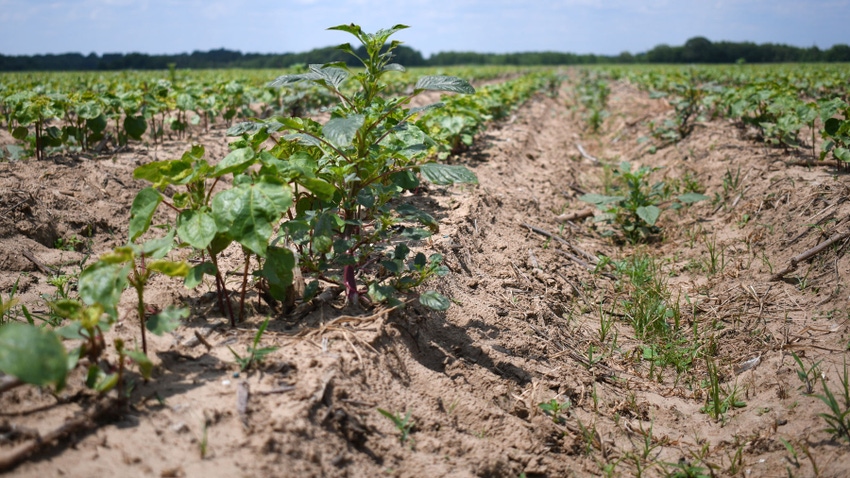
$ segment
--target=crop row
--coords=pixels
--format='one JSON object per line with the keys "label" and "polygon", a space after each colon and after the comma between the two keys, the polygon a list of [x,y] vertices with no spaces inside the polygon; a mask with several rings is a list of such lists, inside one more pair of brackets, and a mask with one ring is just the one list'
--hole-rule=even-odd
{"label": "crop row", "polygon": [[[234,120],[277,115],[299,116],[322,107],[329,107],[336,99],[326,91],[314,85],[298,85],[284,89],[267,86],[270,79],[268,71],[244,71],[234,70],[189,72],[172,70],[168,72],[122,72],[109,75],[88,73],[59,73],[47,75],[9,74],[0,76],[0,127],[6,127],[21,144],[0,148],[0,160],[6,155],[13,159],[34,155],[40,159],[46,154],[63,151],[80,152],[103,149],[109,141],[118,147],[132,140],[147,140],[155,144],[168,136],[184,137],[192,126],[205,131],[217,124],[231,125]],[[486,81],[518,69],[490,68],[454,68],[451,72],[470,81]],[[418,69],[400,74],[383,85],[385,94],[394,94],[434,69]],[[289,71],[295,75],[307,68],[296,68]]]}
{"label": "crop row", "polygon": [[[652,96],[666,99],[675,111],[674,118],[652,125],[654,134],[662,140],[675,142],[688,135],[697,121],[709,117],[727,117],[754,128],[765,142],[787,148],[804,148],[807,141],[814,157],[816,150],[817,135],[824,139],[819,157],[823,159],[831,154],[840,163],[850,163],[849,143],[850,91],[848,87],[848,67],[835,65],[783,66],[770,67],[710,66],[636,68],[625,70],[615,69],[610,71],[611,77],[623,77],[649,92]],[[807,128],[812,137],[802,138]]]}

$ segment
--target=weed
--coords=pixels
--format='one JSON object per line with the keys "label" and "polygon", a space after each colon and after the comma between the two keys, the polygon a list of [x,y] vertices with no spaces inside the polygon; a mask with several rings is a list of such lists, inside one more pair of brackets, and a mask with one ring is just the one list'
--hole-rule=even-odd
{"label": "weed", "polygon": [[210,425],[210,420],[205,418],[203,424],[202,438],[199,442],[199,448],[200,456],[201,460],[205,459],[208,452],[208,432]]}
{"label": "weed", "polygon": [[744,448],[743,444],[736,447],[735,451],[729,458],[729,466],[726,471],[730,476],[734,476],[739,474],[743,470],[744,464],[743,458]]}
{"label": "weed", "polygon": [[400,433],[400,440],[401,444],[405,444],[409,438],[416,424],[411,420],[411,412],[408,410],[403,418],[400,413],[394,414],[378,407],[377,411],[382,415],[389,419]]}
{"label": "weed", "polygon": [[741,185],[741,168],[740,164],[734,172],[731,169],[727,168],[722,179],[723,198],[727,200],[731,197],[731,195],[739,189]]}
{"label": "weed", "polygon": [[563,402],[559,402],[554,398],[549,401],[538,404],[538,407],[551,417],[554,423],[559,424],[565,421],[561,414],[567,412],[571,405],[571,403],[569,399]]}
{"label": "weed", "polygon": [[813,363],[807,368],[800,357],[795,352],[790,353],[797,364],[796,372],[798,377],[804,385],[804,394],[811,395],[814,391],[814,386],[820,373],[819,368],[821,361],[815,362]]}
{"label": "weed", "polygon": [[19,279],[17,279],[12,287],[8,297],[4,300],[1,294],[0,297],[0,325],[17,320],[17,313],[13,312],[13,310],[18,304],[20,300],[15,297],[19,284]]}
{"label": "weed", "polygon": [[73,235],[68,238],[57,238],[54,245],[54,248],[57,249],[69,251],[77,251],[81,249],[86,246],[86,242],[75,235]]}
{"label": "weed", "polygon": [[826,421],[828,426],[826,431],[841,439],[850,441],[850,377],[848,374],[847,364],[845,359],[841,381],[843,396],[843,406],[837,401],[834,395],[827,385],[825,378],[821,378],[821,382],[824,394],[815,396],[825,403],[831,412],[818,414]]}
{"label": "weed", "polygon": [[708,257],[704,259],[707,271],[710,275],[714,275],[718,273],[722,273],[725,269],[726,265],[725,246],[722,245],[718,246],[716,236],[712,236],[710,240],[708,237],[704,238],[704,244],[708,253]]}
{"label": "weed", "polygon": [[695,464],[687,460],[682,460],[673,464],[668,464],[673,467],[673,471],[667,474],[667,478],[708,478],[713,476],[710,471],[704,467]]}
{"label": "weed", "polygon": [[762,250],[761,259],[762,264],[767,267],[770,274],[772,275],[774,272],[773,265],[769,258],[768,259],[767,254],[765,250]]}
{"label": "weed", "polygon": [[[600,342],[604,344],[610,336],[615,319],[613,315],[609,314],[608,313],[607,317],[600,305],[599,311],[600,317],[599,338]],[[616,342],[616,335],[614,338],[614,342]]]}
{"label": "weed", "polygon": [[780,442],[784,445],[790,457],[786,457],[790,463],[796,467],[796,468],[800,468],[800,462],[799,462],[796,450],[792,444],[781,437],[779,437]]}
{"label": "weed", "polygon": [[676,310],[668,306],[669,292],[663,279],[660,266],[655,259],[646,254],[638,253],[624,260],[614,262],[616,275],[628,277],[633,290],[621,303],[624,314],[628,319],[633,327],[637,336],[642,339],[654,337],[666,337],[670,329],[669,320],[678,321]]}
{"label": "weed", "polygon": [[706,365],[709,377],[708,391],[708,395],[706,403],[700,410],[718,421],[723,419],[725,414],[731,409],[745,407],[747,403],[737,398],[737,386],[733,386],[725,389],[721,387],[717,366],[710,359],[706,358]]}
{"label": "weed", "polygon": [[236,362],[240,368],[240,372],[247,370],[253,365],[261,362],[265,357],[278,349],[278,347],[268,347],[258,348],[260,340],[266,329],[270,319],[268,317],[260,326],[255,334],[252,345],[247,348],[247,356],[241,356],[228,345],[228,348],[234,356]]}

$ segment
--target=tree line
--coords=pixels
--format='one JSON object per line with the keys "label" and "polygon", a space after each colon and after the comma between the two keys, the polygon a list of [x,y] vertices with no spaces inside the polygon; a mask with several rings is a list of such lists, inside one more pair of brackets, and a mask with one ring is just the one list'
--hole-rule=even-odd
{"label": "tree line", "polygon": [[[426,58],[417,50],[404,46],[395,49],[395,61],[407,66],[500,65],[530,66],[535,65],[614,64],[623,63],[762,63],[785,62],[850,62],[850,46],[841,43],[823,51],[816,46],[804,48],[780,44],[743,42],[713,42],[703,37],[690,38],[683,46],[659,45],[646,52],[635,54],[625,52],[615,55],[579,54],[553,51],[512,53],[440,52]],[[222,68],[244,68],[249,69],[284,68],[300,64],[323,63],[341,61],[355,66],[356,60],[333,47],[324,47],[306,52],[275,54],[245,53],[224,49],[169,55],[152,55],[141,53],[108,53],[101,55],[93,53],[86,56],[78,53],[12,56],[0,55],[0,71],[48,71],[137,70],[166,69],[170,67],[193,69]],[[358,51],[358,55],[364,55],[366,51]]]}

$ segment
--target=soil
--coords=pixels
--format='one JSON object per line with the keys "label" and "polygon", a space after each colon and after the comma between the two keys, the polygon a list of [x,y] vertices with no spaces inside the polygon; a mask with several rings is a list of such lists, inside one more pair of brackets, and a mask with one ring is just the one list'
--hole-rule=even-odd
{"label": "soil", "polygon": [[[477,186],[435,187],[404,198],[440,218],[441,231],[415,248],[443,254],[451,273],[428,284],[453,300],[450,310],[439,314],[414,304],[398,311],[372,310],[353,317],[340,300],[324,304],[299,322],[274,315],[259,344],[280,347],[256,369],[239,373],[231,349],[243,355],[269,311],[250,290],[247,319],[232,330],[213,300],[211,283],[190,292],[173,280],[154,280],[145,296],[153,308],[181,302],[192,307],[192,316],[172,334],[150,338],[155,378],[146,383],[136,376],[127,407],[99,414],[85,426],[40,449],[10,471],[14,476],[397,476],[401,477],[663,475],[688,469],[719,476],[845,476],[850,465],[849,445],[825,431],[825,403],[804,389],[792,351],[807,365],[818,363],[814,393],[821,393],[821,376],[843,406],[842,371],[848,343],[848,240],[839,241],[779,278],[772,277],[798,255],[848,228],[850,180],[829,164],[803,165],[812,152],[770,147],[731,120],[713,119],[698,124],[691,135],[673,146],[652,140],[648,124],[673,115],[668,105],[623,82],[614,82],[606,120],[598,134],[588,131],[565,86],[558,97],[538,96],[478,137],[472,150],[451,159],[472,168],[480,180]],[[132,169],[151,160],[178,157],[193,140],[205,144],[209,158],[220,159],[228,152],[223,128],[154,147],[139,144],[100,158],[57,156],[44,160],[0,163],[0,295],[12,293],[36,315],[47,314],[46,298],[57,294],[48,273],[74,274],[85,261],[125,242],[131,201],[145,184],[132,178]],[[699,358],[681,372],[654,369],[621,306],[632,289],[603,265],[595,272],[592,264],[601,254],[615,261],[647,254],[656,258],[672,304],[716,365],[723,390],[735,390],[744,407],[732,407],[719,421],[701,410],[707,402],[708,362]],[[695,179],[711,199],[660,216],[661,234],[647,244],[633,246],[602,235],[593,218],[565,221],[558,216],[591,208],[577,198],[584,192],[602,192],[611,169],[579,153],[578,146],[603,163],[629,162],[662,168],[653,177],[676,186]],[[0,463],[14,450],[76,418],[94,414],[99,402],[76,375],[58,396],[27,385],[0,395]],[[113,335],[137,341],[133,296],[127,291]],[[412,418],[408,441],[379,409]],[[553,399],[571,404],[554,419],[538,406]],[[243,255],[237,249],[223,254],[232,271],[241,269]]]}

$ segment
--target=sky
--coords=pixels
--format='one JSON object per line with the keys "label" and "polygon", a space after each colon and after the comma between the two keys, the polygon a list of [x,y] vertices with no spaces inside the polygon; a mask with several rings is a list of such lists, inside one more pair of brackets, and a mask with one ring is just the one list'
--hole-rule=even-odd
{"label": "sky", "polygon": [[548,0],[182,0],[0,0],[0,55],[22,55],[75,52],[171,54],[222,48],[250,53],[276,53],[297,52],[349,42],[355,39],[344,32],[326,30],[333,25],[356,23],[369,33],[401,23],[411,27],[392,36],[427,56],[440,51],[470,51],[494,53],[532,51],[551,51],[613,55],[626,51],[639,54],[660,44],[681,45],[689,38],[701,35],[713,41],[750,41],[758,43],[781,43],[802,47],[817,46],[824,50],[837,43],[850,44],[850,0]]}

